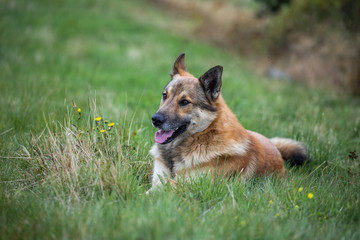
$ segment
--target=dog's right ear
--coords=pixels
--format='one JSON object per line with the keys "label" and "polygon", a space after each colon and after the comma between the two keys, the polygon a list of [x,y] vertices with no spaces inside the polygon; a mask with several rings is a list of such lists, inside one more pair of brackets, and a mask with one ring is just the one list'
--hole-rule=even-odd
{"label": "dog's right ear", "polygon": [[183,75],[188,72],[187,71],[185,64],[185,53],[181,53],[177,59],[176,60],[174,64],[170,74],[171,78],[172,79],[175,75],[180,74],[178,75]]}

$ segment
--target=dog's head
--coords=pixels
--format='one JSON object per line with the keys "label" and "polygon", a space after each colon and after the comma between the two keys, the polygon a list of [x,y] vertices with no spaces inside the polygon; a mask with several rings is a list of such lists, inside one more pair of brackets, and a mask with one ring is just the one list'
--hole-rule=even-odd
{"label": "dog's head", "polygon": [[183,53],[176,60],[170,75],[172,80],[164,87],[159,110],[152,117],[152,125],[160,130],[155,133],[155,141],[160,144],[166,144],[175,140],[179,142],[183,139],[206,129],[216,117],[217,113],[216,102],[220,95],[221,85],[221,80],[223,68],[219,65],[212,68],[199,78],[197,78],[187,72],[185,64],[185,54]]}

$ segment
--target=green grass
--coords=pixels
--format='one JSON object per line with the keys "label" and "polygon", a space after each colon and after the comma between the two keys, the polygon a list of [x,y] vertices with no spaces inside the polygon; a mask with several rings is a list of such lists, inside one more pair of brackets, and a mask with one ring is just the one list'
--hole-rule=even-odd
{"label": "green grass", "polygon": [[[360,207],[360,174],[359,159],[351,160],[348,156],[350,150],[360,152],[360,100],[335,95],[318,89],[310,89],[302,84],[265,79],[248,69],[240,57],[205,44],[186,39],[178,32],[161,29],[162,24],[175,25],[177,20],[144,1],[25,1],[1,1],[0,8],[0,199],[0,239],[9,239],[192,239],[359,239]],[[185,50],[188,70],[198,77],[215,64],[224,65],[223,97],[245,127],[270,137],[275,136],[291,137],[305,143],[311,155],[312,163],[299,169],[287,169],[287,179],[257,178],[244,185],[236,178],[211,181],[209,175],[189,183],[179,183],[175,189],[169,186],[149,196],[144,194],[150,186],[151,160],[148,151],[153,143],[154,130],[150,122],[151,116],[157,109],[163,87],[169,79],[169,71],[176,57]],[[114,128],[100,134],[93,119],[99,116],[116,124]],[[81,120],[72,107],[72,100],[82,109]],[[309,192],[314,194],[313,200],[306,197]],[[299,187],[305,188],[302,192],[298,192]]]}

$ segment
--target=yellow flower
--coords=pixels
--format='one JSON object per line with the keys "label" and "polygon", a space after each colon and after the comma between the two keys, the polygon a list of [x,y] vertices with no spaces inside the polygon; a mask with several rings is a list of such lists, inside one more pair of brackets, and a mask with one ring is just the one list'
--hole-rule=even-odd
{"label": "yellow flower", "polygon": [[103,118],[101,117],[97,117],[96,119],[95,117],[95,121],[99,121]]}
{"label": "yellow flower", "polygon": [[270,199],[269,204],[273,204],[273,201],[271,200]]}
{"label": "yellow flower", "polygon": [[309,199],[312,199],[313,198],[313,194],[311,193],[309,193],[308,196]]}
{"label": "yellow flower", "polygon": [[298,189],[298,193],[299,192],[303,191],[303,187],[301,187]]}
{"label": "yellow flower", "polygon": [[103,133],[106,131],[103,129],[101,129],[100,132]]}
{"label": "yellow flower", "polygon": [[243,219],[240,223],[241,226],[245,225],[246,223],[245,219],[244,221]]}
{"label": "yellow flower", "polygon": [[81,112],[81,108],[78,108],[77,110],[80,114]]}
{"label": "yellow flower", "polygon": [[300,207],[297,205],[295,205],[295,208],[298,209]]}
{"label": "yellow flower", "polygon": [[108,126],[110,127],[114,126],[114,123],[109,123]]}
{"label": "yellow flower", "polygon": [[279,217],[281,215],[278,213],[277,212],[276,217]]}

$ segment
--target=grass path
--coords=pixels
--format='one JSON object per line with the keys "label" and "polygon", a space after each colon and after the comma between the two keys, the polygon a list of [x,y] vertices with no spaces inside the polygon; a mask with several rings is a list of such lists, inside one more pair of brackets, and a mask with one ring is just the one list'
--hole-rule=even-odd
{"label": "grass path", "polygon": [[[3,1],[0,5],[0,196],[0,239],[151,239],[240,239],[300,239],[304,238],[325,239],[358,239],[360,235],[359,225],[360,219],[360,173],[359,158],[354,160],[348,157],[350,151],[360,152],[360,100],[336,96],[318,89],[311,89],[296,83],[265,79],[245,67],[241,58],[211,46],[185,39],[179,34],[160,28],[165,21],[176,23],[176,19],[144,1],[37,1]],[[313,160],[311,164],[299,169],[288,169],[287,179],[260,178],[243,185],[236,178],[213,182],[206,176],[195,182],[181,184],[175,189],[169,187],[149,197],[144,194],[148,188],[151,163],[148,151],[153,143],[154,130],[148,120],[158,107],[162,89],[169,79],[169,72],[175,58],[184,50],[189,71],[198,76],[216,64],[224,65],[223,95],[228,104],[246,128],[260,132],[267,136],[282,136],[298,139],[307,145]],[[113,128],[106,126],[104,120],[116,123]],[[93,119],[100,116],[104,119],[97,123]],[[307,198],[310,192],[314,195],[312,199]],[[74,110],[72,100],[78,105]],[[155,21],[145,22],[149,17]],[[80,107],[82,116],[76,111]]]}

